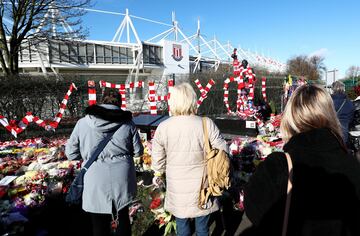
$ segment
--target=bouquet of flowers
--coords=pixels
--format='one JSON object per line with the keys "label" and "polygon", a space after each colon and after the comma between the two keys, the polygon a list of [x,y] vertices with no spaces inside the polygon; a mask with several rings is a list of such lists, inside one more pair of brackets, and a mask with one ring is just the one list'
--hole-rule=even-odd
{"label": "bouquet of flowers", "polygon": [[22,166],[20,162],[19,162],[17,158],[8,156],[7,157],[1,158],[0,161],[0,174],[5,175],[11,175],[15,174],[16,171]]}
{"label": "bouquet of flowers", "polygon": [[159,228],[165,227],[164,236],[168,235],[172,232],[176,232],[176,223],[175,219],[170,213],[166,211],[164,207],[165,193],[164,189],[156,188],[155,187],[151,193],[150,191],[150,195],[151,201],[149,208],[153,212],[155,220],[159,225]]}
{"label": "bouquet of flowers", "polygon": [[233,169],[231,179],[231,186],[229,192],[233,199],[234,203],[234,208],[241,211],[244,209],[243,204],[244,195],[243,193],[243,189],[245,185],[249,180],[252,175],[256,170],[257,166],[271,153],[277,149],[266,142],[260,137],[255,138],[245,137],[238,137],[233,139],[230,144],[230,158]]}
{"label": "bouquet of flowers", "polygon": [[144,144],[144,153],[142,157],[142,166],[143,170],[150,170],[151,168],[151,147],[152,149],[151,142],[149,141],[144,141],[143,146]]}

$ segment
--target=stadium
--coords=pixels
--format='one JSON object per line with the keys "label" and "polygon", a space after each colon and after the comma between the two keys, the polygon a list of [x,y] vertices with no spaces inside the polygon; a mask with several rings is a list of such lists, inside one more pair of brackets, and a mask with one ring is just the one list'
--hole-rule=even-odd
{"label": "stadium", "polygon": [[[117,78],[135,80],[140,76],[150,76],[185,75],[191,73],[196,73],[203,70],[212,70],[216,71],[221,64],[228,64],[232,62],[231,55],[234,48],[238,48],[238,59],[247,59],[252,66],[260,66],[274,72],[284,71],[285,65],[276,60],[233,45],[229,42],[223,44],[215,38],[206,41],[201,33],[200,19],[197,23],[196,33],[191,36],[186,36],[180,28],[179,23],[172,11],[172,20],[170,24],[131,15],[127,8],[125,13],[112,12],[90,9],[85,10],[105,14],[115,14],[123,18],[111,41],[83,40],[78,40],[70,38],[65,40],[51,40],[34,44],[30,39],[24,42],[19,55],[19,67],[21,72],[35,74],[73,74],[91,76],[113,76]],[[168,27],[168,29],[148,39],[141,39],[133,23],[133,19],[137,19],[138,23],[147,22]],[[61,21],[61,15],[53,8],[50,13],[45,15],[45,18],[57,17],[53,21],[53,33],[54,39],[59,28],[70,33],[72,29],[65,21]]]}

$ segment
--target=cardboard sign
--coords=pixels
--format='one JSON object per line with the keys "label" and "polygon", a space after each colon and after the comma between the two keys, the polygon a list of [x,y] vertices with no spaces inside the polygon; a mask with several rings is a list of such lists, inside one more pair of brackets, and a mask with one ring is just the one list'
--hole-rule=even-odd
{"label": "cardboard sign", "polygon": [[10,184],[10,183],[14,180],[19,176],[5,176],[4,178],[0,180],[0,186],[6,186]]}
{"label": "cardboard sign", "polygon": [[246,121],[246,128],[255,129],[256,127],[256,121]]}

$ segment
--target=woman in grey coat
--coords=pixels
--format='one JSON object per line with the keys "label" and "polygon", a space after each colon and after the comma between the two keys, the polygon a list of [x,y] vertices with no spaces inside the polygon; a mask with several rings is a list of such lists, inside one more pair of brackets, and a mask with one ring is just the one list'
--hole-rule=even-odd
{"label": "woman in grey coat", "polygon": [[102,105],[95,105],[91,106],[86,109],[86,116],[78,121],[67,143],[65,151],[68,159],[84,159],[83,166],[89,158],[91,154],[101,140],[105,138],[108,133],[114,133],[111,139],[100,154],[97,159],[89,168],[84,177],[84,186],[82,204],[83,210],[91,214],[94,236],[103,236],[111,234],[111,227],[117,235],[131,235],[130,223],[128,213],[128,206],[136,195],[136,176],[133,158],[143,155],[143,148],[136,128],[132,120],[132,116],[131,112],[121,110],[121,96],[114,90],[106,89],[103,96]]}

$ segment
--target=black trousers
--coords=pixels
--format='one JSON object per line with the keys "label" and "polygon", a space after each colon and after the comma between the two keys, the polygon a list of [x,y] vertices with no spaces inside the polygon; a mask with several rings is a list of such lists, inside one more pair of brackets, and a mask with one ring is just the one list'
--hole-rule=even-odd
{"label": "black trousers", "polygon": [[118,212],[118,226],[115,232],[111,229],[111,226],[112,218],[111,214],[104,214],[90,213],[92,222],[93,231],[93,235],[96,236],[131,236],[131,228],[129,216],[129,211],[128,207],[125,207]]}

